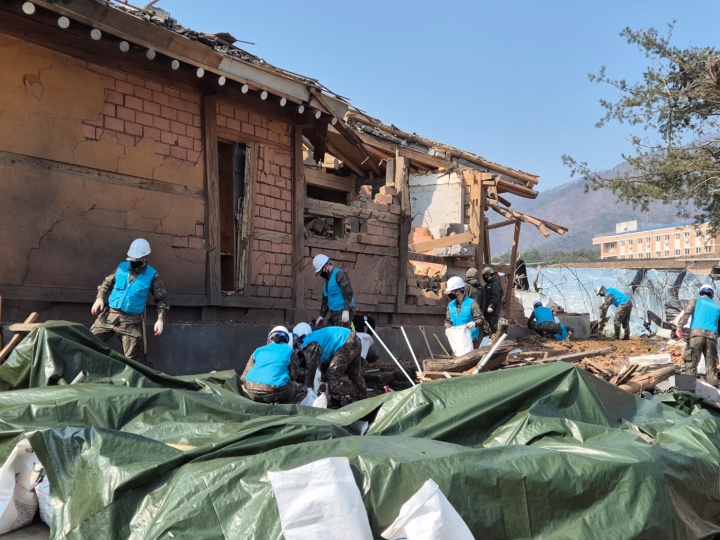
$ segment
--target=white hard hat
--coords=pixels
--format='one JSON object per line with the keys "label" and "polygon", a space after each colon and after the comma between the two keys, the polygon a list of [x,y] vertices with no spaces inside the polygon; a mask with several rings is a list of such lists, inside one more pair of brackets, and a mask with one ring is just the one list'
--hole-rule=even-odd
{"label": "white hard hat", "polygon": [[293,335],[295,339],[306,336],[312,332],[312,327],[306,322],[299,322],[293,329]]}
{"label": "white hard hat", "polygon": [[269,332],[268,337],[268,343],[271,337],[275,334],[284,334],[288,339],[288,344],[291,348],[293,345],[293,336],[285,326],[276,326]]}
{"label": "white hard hat", "polygon": [[150,254],[151,250],[148,241],[142,238],[139,238],[134,240],[131,244],[129,249],[127,253],[127,257],[131,259],[140,259]]}
{"label": "white hard hat", "polygon": [[699,292],[709,294],[711,298],[714,296],[714,291],[713,287],[707,284],[705,284],[700,288]]}
{"label": "white hard hat", "polygon": [[326,264],[330,261],[329,257],[324,254],[319,254],[313,258],[313,264],[316,274],[318,274]]}
{"label": "white hard hat", "polygon": [[457,276],[453,276],[448,279],[446,287],[446,292],[449,293],[456,290],[465,288],[465,283],[462,278]]}
{"label": "white hard hat", "polygon": [[594,291],[596,295],[599,295],[601,291],[602,291],[606,288],[605,287],[604,285],[600,285],[602,286],[595,287]]}

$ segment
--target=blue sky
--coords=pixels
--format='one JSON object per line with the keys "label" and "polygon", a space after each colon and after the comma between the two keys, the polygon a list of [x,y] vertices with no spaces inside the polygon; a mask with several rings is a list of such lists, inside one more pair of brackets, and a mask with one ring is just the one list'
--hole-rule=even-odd
{"label": "blue sky", "polygon": [[539,175],[541,191],[570,180],[569,170],[560,163],[563,152],[590,163],[596,170],[609,169],[621,162],[621,153],[630,151],[627,127],[616,125],[599,129],[593,127],[603,112],[597,100],[614,97],[611,87],[588,82],[587,74],[607,65],[609,76],[633,80],[640,77],[647,63],[642,53],[618,35],[623,28],[646,29],[652,26],[663,30],[675,19],[674,46],[717,46],[720,3],[716,0],[597,0],[535,0],[454,0],[440,1],[418,0],[334,0],[231,2],[227,0],[162,0],[158,4],[186,27],[210,33],[224,31],[257,45],[237,45],[282,68],[315,78],[335,92],[348,98],[355,107],[404,130],[478,154],[489,160]]}

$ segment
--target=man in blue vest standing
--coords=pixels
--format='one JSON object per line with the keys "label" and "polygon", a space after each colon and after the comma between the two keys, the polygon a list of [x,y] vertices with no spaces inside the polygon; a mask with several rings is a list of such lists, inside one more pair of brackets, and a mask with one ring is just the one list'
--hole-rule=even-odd
{"label": "man in blue vest standing", "polygon": [[610,305],[616,306],[616,312],[613,320],[615,335],[615,339],[620,339],[620,334],[621,326],[624,331],[624,340],[630,340],[630,317],[632,309],[632,303],[626,294],[614,288],[607,288],[603,285],[595,289],[596,294],[604,299],[603,303],[599,307],[599,316],[601,321],[607,317],[607,311]]}
{"label": "man in blue vest standing", "polygon": [[568,327],[556,321],[553,313],[551,309],[542,305],[542,302],[536,301],[533,305],[533,312],[530,316],[527,323],[527,327],[533,330],[543,337],[552,337],[560,342],[570,338],[574,330],[572,327]]}
{"label": "man in blue vest standing", "polygon": [[347,273],[333,266],[330,258],[322,253],[313,258],[313,265],[316,274],[325,280],[321,305],[321,312],[316,321],[316,326],[320,327],[326,324],[330,326],[341,326],[349,329],[354,316],[354,309],[355,305],[351,283]]}
{"label": "man in blue vest standing", "polygon": [[706,381],[714,386],[718,386],[717,364],[718,360],[717,340],[720,329],[720,307],[713,301],[714,289],[708,285],[703,285],[700,289],[698,297],[691,300],[683,311],[678,322],[677,334],[679,338],[683,338],[683,328],[692,314],[688,343],[683,358],[685,365],[685,373],[696,375],[700,356],[704,354],[706,369]]}
{"label": "man in blue vest standing", "polygon": [[154,333],[157,337],[163,332],[164,319],[169,310],[165,288],[155,269],[147,263],[151,245],[144,239],[140,238],[132,242],[127,255],[127,260],[120,263],[114,273],[107,276],[98,288],[97,298],[90,311],[94,315],[99,315],[90,330],[101,340],[106,341],[116,334],[121,339],[125,356],[137,360],[143,348],[143,317],[148,293],[152,292],[158,312],[158,318],[154,328]]}
{"label": "man in blue vest standing", "polygon": [[296,353],[293,349],[293,337],[286,327],[278,326],[271,330],[268,336],[268,344],[255,350],[249,360],[240,378],[245,391],[252,401],[263,403],[279,403],[290,404],[303,402],[308,392],[308,387],[297,381],[299,374],[299,361]]}
{"label": "man in blue vest standing", "polygon": [[302,352],[306,363],[305,378],[306,387],[312,387],[316,371],[319,367],[322,374],[321,380],[327,384],[331,408],[342,407],[349,404],[367,397],[367,387],[361,371],[361,343],[355,332],[347,328],[335,326],[328,326],[304,335],[302,341]]}
{"label": "man in blue vest standing", "polygon": [[445,328],[465,326],[469,329],[475,346],[477,347],[482,338],[481,328],[488,333],[490,329],[484,318],[480,307],[475,300],[465,295],[465,282],[459,276],[453,276],[448,279],[446,286],[446,293],[450,300],[446,313],[445,324]]}

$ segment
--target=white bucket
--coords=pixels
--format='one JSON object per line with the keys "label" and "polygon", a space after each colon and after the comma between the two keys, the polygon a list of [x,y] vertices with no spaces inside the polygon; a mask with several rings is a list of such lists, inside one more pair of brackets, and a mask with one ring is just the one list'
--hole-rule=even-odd
{"label": "white bucket", "polygon": [[473,344],[470,330],[464,326],[445,328],[445,333],[454,354],[457,357],[463,356],[473,350]]}

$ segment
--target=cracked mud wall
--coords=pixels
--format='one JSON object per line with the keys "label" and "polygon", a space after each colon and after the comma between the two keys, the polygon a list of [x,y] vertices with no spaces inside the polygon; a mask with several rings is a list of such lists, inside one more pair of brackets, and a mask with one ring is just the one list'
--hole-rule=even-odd
{"label": "cracked mud wall", "polygon": [[205,274],[203,165],[199,121],[199,96],[88,63],[0,34],[0,217],[0,243],[3,247],[3,263],[0,267],[0,285],[30,285],[46,287],[92,289],[123,259],[129,243],[136,237],[146,237],[152,245],[151,263],[157,267],[170,293],[204,294]]}

